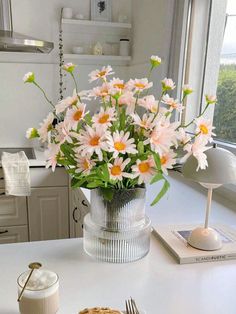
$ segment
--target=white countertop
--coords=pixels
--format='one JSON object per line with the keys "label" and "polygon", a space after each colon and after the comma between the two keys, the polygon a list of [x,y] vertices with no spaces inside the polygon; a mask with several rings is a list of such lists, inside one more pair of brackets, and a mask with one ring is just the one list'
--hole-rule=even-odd
{"label": "white countertop", "polygon": [[[35,155],[36,158],[34,159],[29,159],[29,163],[30,167],[44,167],[46,163],[46,160],[45,155],[43,150],[40,150],[36,148],[33,148]],[[0,161],[0,167],[2,166],[1,162],[1,158]]]}
{"label": "white countertop", "polygon": [[235,314],[236,304],[235,292],[236,288],[236,261],[213,262],[198,264],[179,265],[165,249],[153,235],[151,243],[151,251],[146,257],[139,261],[126,264],[110,264],[95,261],[83,252],[82,239],[74,239],[4,245],[0,246],[0,276],[1,280],[0,291],[0,314],[18,314],[18,305],[16,299],[16,280],[19,274],[25,270],[30,261],[41,261],[46,268],[56,271],[60,278],[60,284],[61,304],[59,314],[76,314],[81,308],[93,306],[110,306],[122,309],[124,305],[124,300],[131,296],[135,298],[140,308],[145,309],[148,314]]}

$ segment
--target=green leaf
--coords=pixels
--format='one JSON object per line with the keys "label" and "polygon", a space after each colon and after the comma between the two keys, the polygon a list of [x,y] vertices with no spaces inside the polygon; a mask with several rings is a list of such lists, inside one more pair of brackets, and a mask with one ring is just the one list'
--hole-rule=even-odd
{"label": "green leaf", "polygon": [[113,199],[114,191],[115,190],[107,188],[103,188],[101,189],[105,200],[111,201]]}
{"label": "green leaf", "polygon": [[162,173],[157,173],[152,179],[150,183],[151,184],[155,183],[165,178],[163,177]]}
{"label": "green leaf", "polygon": [[163,186],[161,190],[151,204],[151,206],[154,206],[165,194],[169,188],[170,186],[169,182],[164,178],[165,181],[164,182]]}
{"label": "green leaf", "polygon": [[88,183],[86,187],[89,188],[96,188],[102,186],[103,186],[103,182],[101,181],[96,181]]}
{"label": "green leaf", "polygon": [[85,115],[84,118],[84,119],[89,126],[93,125],[92,124],[92,118],[90,114],[89,113]]}
{"label": "green leaf", "polygon": [[137,146],[139,154],[142,155],[144,152],[144,146],[143,141],[139,141]]}
{"label": "green leaf", "polygon": [[152,152],[156,166],[158,170],[161,170],[161,162],[159,154],[155,153],[157,152]]}
{"label": "green leaf", "polygon": [[126,125],[126,119],[125,108],[122,108],[122,111],[120,115],[120,130],[124,130]]}

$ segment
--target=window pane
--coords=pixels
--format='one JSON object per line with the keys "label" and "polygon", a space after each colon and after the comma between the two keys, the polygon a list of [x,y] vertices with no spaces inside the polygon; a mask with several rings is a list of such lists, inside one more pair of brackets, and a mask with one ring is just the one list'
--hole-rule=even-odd
{"label": "window pane", "polygon": [[228,15],[226,25],[221,55],[220,66],[220,71],[218,80],[217,95],[218,102],[215,109],[214,118],[214,124],[216,128],[215,132],[218,139],[233,143],[236,143],[236,39],[235,35],[236,31],[236,1],[233,0],[228,1],[227,12]]}

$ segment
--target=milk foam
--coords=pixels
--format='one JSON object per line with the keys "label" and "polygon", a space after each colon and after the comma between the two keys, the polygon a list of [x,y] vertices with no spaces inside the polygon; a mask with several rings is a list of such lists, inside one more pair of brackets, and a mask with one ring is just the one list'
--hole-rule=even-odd
{"label": "milk foam", "polygon": [[[24,295],[30,297],[34,297],[38,298],[48,296],[55,292],[58,288],[59,284],[58,283],[58,278],[57,274],[49,270],[41,269],[38,269],[34,270],[24,292]],[[19,277],[18,282],[22,289],[29,275],[30,271],[30,270],[24,273]]]}

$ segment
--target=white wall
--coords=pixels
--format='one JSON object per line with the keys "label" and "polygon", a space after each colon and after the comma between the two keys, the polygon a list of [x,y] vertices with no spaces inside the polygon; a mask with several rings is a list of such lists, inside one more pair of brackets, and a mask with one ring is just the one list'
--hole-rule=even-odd
{"label": "white wall", "polygon": [[[34,143],[25,139],[25,132],[28,127],[35,126],[45,117],[50,109],[49,105],[45,102],[41,94],[35,87],[28,84],[23,84],[22,78],[25,73],[29,71],[35,72],[37,80],[45,89],[52,100],[56,102],[58,98],[58,40],[58,32],[60,11],[61,7],[72,7],[75,13],[81,13],[89,18],[90,6],[90,0],[20,0],[12,0],[14,30],[17,32],[30,35],[30,36],[54,42],[55,48],[49,55],[41,55],[35,54],[29,58],[30,62],[27,62],[27,58],[20,53],[0,53],[0,147],[9,147],[30,146]],[[77,71],[80,89],[88,89],[88,74],[95,68],[101,67],[99,65],[78,65]],[[113,20],[116,21],[119,13],[130,16],[130,5],[131,1],[123,0],[117,1],[113,0],[112,7],[112,12]],[[126,77],[127,67],[114,67],[117,76]],[[69,79],[66,79],[68,88],[66,92],[70,93],[73,88]]]}
{"label": "white wall", "polygon": [[167,76],[168,70],[170,50],[171,43],[172,27],[175,0],[132,0],[132,14],[133,32],[132,63],[130,67],[130,76],[137,77],[137,78],[146,77],[149,69],[150,68],[149,59],[151,55],[157,55],[161,57],[163,62],[159,68],[153,72],[152,79],[154,83],[153,93],[156,94],[160,89],[160,80]]}

